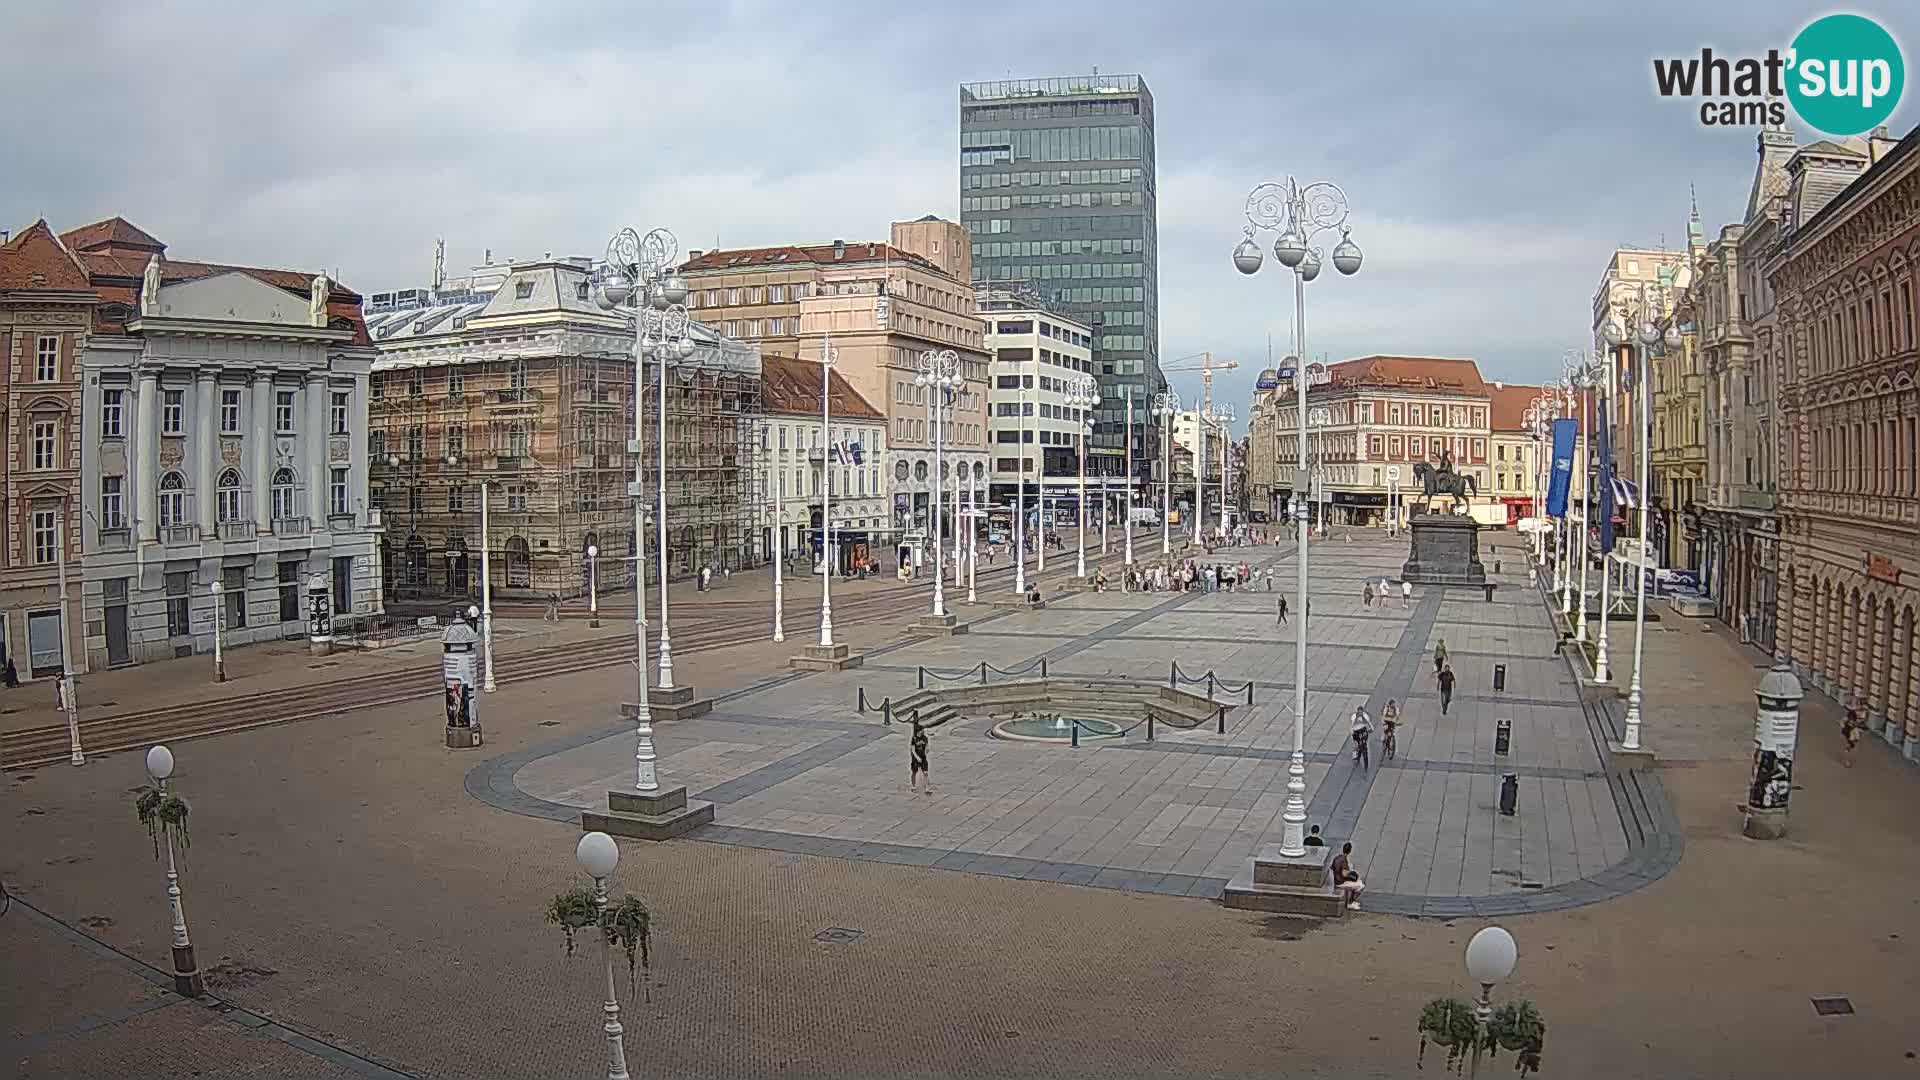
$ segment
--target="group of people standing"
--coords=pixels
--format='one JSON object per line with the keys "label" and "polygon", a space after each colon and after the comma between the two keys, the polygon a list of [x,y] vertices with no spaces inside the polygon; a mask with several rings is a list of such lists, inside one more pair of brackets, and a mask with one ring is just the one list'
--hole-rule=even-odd
{"label": "group of people standing", "polygon": [[1245,559],[1238,563],[1200,563],[1192,558],[1181,561],[1129,568],[1122,580],[1126,591],[1154,592],[1159,591],[1182,592],[1197,588],[1207,592],[1252,590],[1264,581],[1267,592],[1273,589],[1272,571],[1252,567]]}

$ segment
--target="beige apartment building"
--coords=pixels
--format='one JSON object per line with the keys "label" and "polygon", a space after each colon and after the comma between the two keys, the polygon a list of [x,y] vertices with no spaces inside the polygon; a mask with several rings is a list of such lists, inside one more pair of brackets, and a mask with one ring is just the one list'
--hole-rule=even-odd
{"label": "beige apartment building", "polygon": [[[950,530],[954,484],[964,477],[984,485],[989,467],[988,388],[990,379],[983,324],[976,316],[972,285],[946,268],[970,273],[964,230],[950,222],[925,218],[893,224],[890,242],[847,242],[694,252],[681,269],[691,288],[688,306],[696,318],[766,351],[819,362],[830,340],[837,371],[860,396],[886,416],[890,473],[885,479],[893,510],[887,534],[915,560],[929,557],[925,546],[938,471],[943,519]],[[939,455],[928,388],[915,385],[923,352],[953,349],[962,383],[939,412]]]}
{"label": "beige apartment building", "polygon": [[883,554],[874,547],[891,527],[891,505],[884,480],[887,464],[886,417],[863,399],[837,371],[824,379],[820,363],[767,353],[761,354],[764,418],[757,461],[761,490],[771,513],[762,528],[764,549],[796,563],[802,557],[817,562],[823,509],[830,506],[836,573]]}
{"label": "beige apartment building", "polygon": [[[1422,492],[1412,473],[1415,463],[1436,463],[1443,452],[1451,456],[1455,471],[1473,477],[1475,492],[1468,505],[1477,516],[1486,517],[1492,504],[1489,389],[1471,358],[1373,356],[1331,364],[1328,383],[1309,389],[1309,419],[1324,408],[1326,422],[1308,426],[1308,457],[1328,508],[1328,520],[1337,524],[1374,524],[1384,522],[1394,474],[1408,510],[1418,507]],[[1255,391],[1249,440],[1250,454],[1265,461],[1248,464],[1252,489],[1265,493],[1269,513],[1279,513],[1292,492],[1297,443],[1297,406],[1292,382],[1279,382],[1271,389]]]}

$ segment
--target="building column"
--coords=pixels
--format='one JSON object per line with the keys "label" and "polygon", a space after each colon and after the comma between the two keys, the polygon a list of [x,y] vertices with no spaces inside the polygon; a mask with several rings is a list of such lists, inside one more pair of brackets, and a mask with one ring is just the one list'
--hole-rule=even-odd
{"label": "building column", "polygon": [[151,370],[141,370],[137,382],[135,433],[138,449],[135,463],[137,470],[135,478],[140,541],[144,543],[158,542],[157,492],[161,474],[159,467],[158,372]]}
{"label": "building column", "polygon": [[1872,622],[1872,656],[1867,691],[1867,721],[1873,730],[1880,731],[1886,727],[1892,667],[1891,649],[1893,629],[1891,596],[1884,596],[1876,608]]}
{"label": "building column", "polygon": [[1912,642],[1906,633],[1901,613],[1895,610],[1896,601],[1889,597],[1882,617],[1886,630],[1887,655],[1883,697],[1884,722],[1882,728],[1883,738],[1897,749],[1901,748],[1906,734],[1906,716],[1905,701],[1912,676],[1911,663]]}
{"label": "building column", "polygon": [[204,539],[217,539],[216,496],[215,480],[218,458],[218,449],[215,436],[214,411],[215,407],[214,374],[203,369],[196,377],[195,415],[196,487],[200,529]]}
{"label": "building column", "polygon": [[1873,634],[1871,624],[1874,612],[1871,597],[1862,594],[1847,615],[1851,661],[1846,703],[1865,719],[1867,694],[1872,662],[1872,646]]}
{"label": "building column", "polygon": [[1830,582],[1821,581],[1816,584],[1813,611],[1815,623],[1812,629],[1812,655],[1813,683],[1824,692],[1831,694],[1833,689],[1831,677],[1833,645],[1833,590]]}
{"label": "building column", "polygon": [[327,527],[327,502],[328,472],[327,449],[329,436],[327,427],[328,391],[325,373],[309,373],[304,386],[305,412],[304,434],[300,442],[305,451],[304,458],[307,474],[308,514],[311,530],[322,533]]}
{"label": "building column", "polygon": [[1916,660],[1915,651],[1920,648],[1920,626],[1916,626],[1915,610],[1910,605],[1904,613],[1902,634],[1903,646],[1901,653],[1904,658],[1901,682],[1898,692],[1904,700],[1903,713],[1904,734],[1903,753],[1911,761],[1920,759],[1920,660]]}
{"label": "building column", "polygon": [[248,421],[248,433],[252,449],[252,479],[255,521],[258,535],[270,535],[272,531],[271,508],[271,448],[275,440],[274,421],[274,392],[271,371],[256,371],[251,392]]}
{"label": "building column", "polygon": [[1800,608],[1803,602],[1798,573],[1789,563],[1777,580],[1784,586],[1776,588],[1774,597],[1776,629],[1774,653],[1777,658],[1784,655],[1793,669],[1803,677],[1806,654],[1803,628],[1805,620]]}

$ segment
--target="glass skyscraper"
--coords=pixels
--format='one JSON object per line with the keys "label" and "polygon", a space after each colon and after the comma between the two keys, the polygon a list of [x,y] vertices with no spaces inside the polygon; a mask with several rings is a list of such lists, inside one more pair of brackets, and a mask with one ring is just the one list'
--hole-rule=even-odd
{"label": "glass skyscraper", "polygon": [[974,284],[1025,291],[1094,328],[1094,366],[1103,396],[1090,446],[1089,471],[1118,475],[1124,463],[1124,389],[1131,387],[1136,476],[1149,476],[1159,442],[1150,431],[1152,394],[1164,387],[1157,355],[1157,237],[1153,98],[1143,78],[1130,74],[967,83],[960,86],[960,219],[972,235]]}

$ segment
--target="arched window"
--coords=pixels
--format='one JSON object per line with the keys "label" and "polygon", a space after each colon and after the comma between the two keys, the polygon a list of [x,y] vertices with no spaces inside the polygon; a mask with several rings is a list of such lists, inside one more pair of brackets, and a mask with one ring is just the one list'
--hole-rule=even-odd
{"label": "arched window", "polygon": [[220,474],[217,483],[217,509],[218,521],[223,523],[244,521],[247,516],[244,506],[241,476],[236,469],[228,468]]}
{"label": "arched window", "polygon": [[164,527],[183,525],[187,523],[186,494],[186,483],[182,473],[174,471],[162,475],[159,485],[159,524]]}
{"label": "arched window", "polygon": [[508,539],[505,546],[506,564],[506,583],[508,587],[527,588],[531,587],[531,575],[530,552],[528,542],[523,538],[516,536]]}
{"label": "arched window", "polygon": [[271,493],[272,517],[276,520],[290,519],[298,516],[297,511],[297,492],[295,474],[291,468],[283,467],[275,471],[272,478]]}

